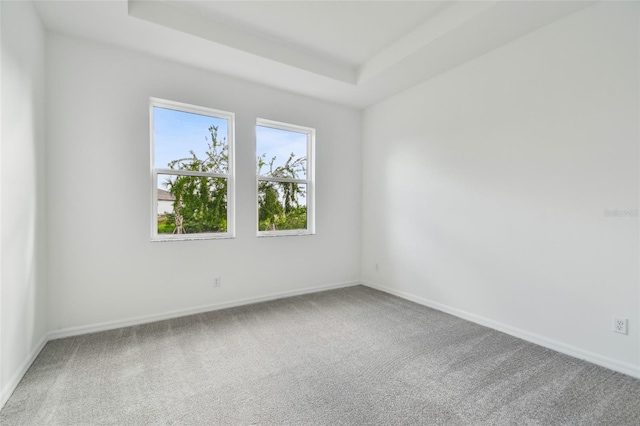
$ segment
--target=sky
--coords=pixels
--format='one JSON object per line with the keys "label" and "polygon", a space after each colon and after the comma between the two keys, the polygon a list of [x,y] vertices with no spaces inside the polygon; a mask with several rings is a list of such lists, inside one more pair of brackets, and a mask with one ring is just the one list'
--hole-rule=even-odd
{"label": "sky", "polygon": [[188,151],[193,150],[199,158],[205,158],[204,154],[210,141],[210,135],[208,128],[212,125],[218,126],[218,140],[221,141],[227,137],[228,128],[226,119],[217,118],[156,107],[154,107],[154,168],[167,168],[170,161],[191,156]]}
{"label": "sky", "polygon": [[[204,158],[210,136],[208,129],[211,125],[218,126],[218,140],[220,141],[227,136],[228,126],[227,120],[203,115],[190,113],[157,107],[154,107],[154,168],[169,168],[168,163],[173,160],[190,156],[188,151],[193,150],[199,158]],[[306,156],[306,134],[261,126],[256,126],[256,141],[250,140],[236,140],[236,145],[247,144],[256,144],[256,155],[266,154],[265,161],[269,162],[272,157],[276,157],[274,167],[285,163],[292,151],[297,158]],[[306,175],[298,177],[304,179]],[[263,172],[268,171],[264,167]]]}
{"label": "sky", "polygon": [[[266,152],[265,162],[268,164],[272,157],[276,156],[276,160],[273,167],[283,165],[292,153],[298,158],[306,156],[307,148],[307,134],[261,126],[256,126],[256,152],[258,156]],[[263,176],[268,170],[268,166],[264,166],[262,170]],[[305,179],[306,175],[302,174],[297,178]]]}

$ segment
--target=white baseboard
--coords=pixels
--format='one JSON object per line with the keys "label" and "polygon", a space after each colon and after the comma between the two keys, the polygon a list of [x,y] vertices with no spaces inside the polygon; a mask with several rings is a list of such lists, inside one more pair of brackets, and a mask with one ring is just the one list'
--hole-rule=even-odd
{"label": "white baseboard", "polygon": [[163,313],[95,324],[85,326],[73,327],[52,331],[42,337],[38,344],[0,392],[0,409],[3,407],[43,348],[48,341],[61,338],[120,328],[216,310],[246,305],[300,295],[359,285],[364,285],[402,298],[470,321],[505,333],[573,357],[578,358],[633,377],[640,378],[640,368],[634,365],[621,362],[532,333],[452,307],[405,292],[369,282],[349,282],[309,287],[290,291],[274,293],[252,298],[238,299],[230,301]]}
{"label": "white baseboard", "polygon": [[394,295],[399,297],[458,317],[508,334],[527,341],[588,362],[640,379],[640,367],[619,361],[557,341],[520,329],[474,314],[402,291],[391,288],[383,285],[362,281],[363,285]]}
{"label": "white baseboard", "polygon": [[18,369],[12,376],[9,381],[0,391],[0,409],[2,409],[26,373],[49,340],[47,333],[40,340],[36,346],[31,352]]}
{"label": "white baseboard", "polygon": [[335,289],[361,285],[359,281],[332,284],[308,287],[289,291],[274,293],[256,297],[235,300],[185,309],[127,319],[69,328],[51,331],[44,335],[30,355],[13,375],[8,383],[0,391],[0,410],[4,406],[28,370],[48,341],[74,336],[142,324],[206,312],[290,297]]}
{"label": "white baseboard", "polygon": [[289,291],[274,293],[256,297],[240,299],[190,308],[171,311],[159,314],[155,314],[131,318],[81,326],[65,328],[57,330],[50,331],[48,335],[48,340],[52,340],[85,334],[116,329],[130,326],[143,324],[206,312],[274,300],[295,296],[329,290],[360,285],[358,281],[340,283],[308,287]]}

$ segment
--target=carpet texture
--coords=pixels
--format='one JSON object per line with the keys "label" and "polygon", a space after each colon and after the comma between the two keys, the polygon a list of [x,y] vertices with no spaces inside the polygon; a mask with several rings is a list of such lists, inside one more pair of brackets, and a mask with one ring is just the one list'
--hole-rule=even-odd
{"label": "carpet texture", "polygon": [[47,344],[0,414],[0,425],[181,425],[238,424],[407,425],[411,424],[448,425],[640,425],[640,381],[382,292],[359,286],[218,311],[132,327],[52,341]]}

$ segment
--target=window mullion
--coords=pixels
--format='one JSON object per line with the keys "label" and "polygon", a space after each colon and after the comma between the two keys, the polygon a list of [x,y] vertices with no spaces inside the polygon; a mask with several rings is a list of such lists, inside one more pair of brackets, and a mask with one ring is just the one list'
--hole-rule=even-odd
{"label": "window mullion", "polygon": [[207,177],[222,178],[229,179],[231,174],[226,174],[206,172],[202,172],[186,170],[166,169],[153,169],[158,174],[176,175],[185,176],[196,176]]}
{"label": "window mullion", "polygon": [[258,180],[261,181],[278,182],[287,183],[308,184],[310,180],[304,179],[292,179],[275,177],[259,176],[258,175]]}

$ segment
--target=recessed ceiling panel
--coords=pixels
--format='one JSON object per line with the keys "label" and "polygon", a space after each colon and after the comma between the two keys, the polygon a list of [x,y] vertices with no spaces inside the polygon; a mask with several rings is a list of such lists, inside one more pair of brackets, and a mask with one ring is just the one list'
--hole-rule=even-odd
{"label": "recessed ceiling panel", "polygon": [[450,1],[234,1],[171,1],[172,4],[212,20],[212,26],[217,21],[274,41],[313,53],[326,59],[352,66],[357,66],[397,40],[453,2]]}
{"label": "recessed ceiling panel", "polygon": [[382,2],[378,1],[280,2],[216,2],[154,1],[138,0],[75,1],[40,0],[33,3],[48,31],[108,44],[269,86],[346,105],[362,108],[436,76],[528,33],[589,6],[595,1],[450,1]]}

